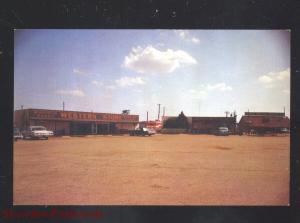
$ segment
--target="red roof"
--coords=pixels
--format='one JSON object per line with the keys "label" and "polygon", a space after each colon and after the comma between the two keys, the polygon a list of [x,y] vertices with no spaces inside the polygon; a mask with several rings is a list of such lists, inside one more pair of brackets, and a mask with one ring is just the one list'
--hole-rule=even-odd
{"label": "red roof", "polygon": [[244,126],[260,128],[289,128],[289,118],[285,116],[282,117],[278,116],[267,116],[263,115],[259,116],[260,115],[250,116],[252,115],[248,116],[242,116],[242,117],[239,123],[240,126]]}

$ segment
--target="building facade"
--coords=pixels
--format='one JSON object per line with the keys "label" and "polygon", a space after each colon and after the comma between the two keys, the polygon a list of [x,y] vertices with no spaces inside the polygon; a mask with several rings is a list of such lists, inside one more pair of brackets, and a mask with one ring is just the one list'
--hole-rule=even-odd
{"label": "building facade", "polygon": [[284,113],[264,112],[245,112],[245,113],[242,117],[239,123],[239,131],[243,133],[268,133],[266,132],[274,133],[278,133],[288,130],[290,126],[290,122],[288,117]]}
{"label": "building facade", "polygon": [[[192,133],[207,134],[213,134],[220,127],[228,127],[229,131],[234,134],[236,133],[236,116],[222,117],[189,117],[187,116],[188,129],[187,131]],[[167,120],[176,118],[176,116],[167,116],[163,121],[164,127],[167,126],[164,124],[168,121]]]}
{"label": "building facade", "polygon": [[52,130],[55,135],[76,135],[99,134],[112,134],[125,133],[131,130],[134,130],[136,126],[139,122],[139,116],[137,115],[103,113],[72,111],[51,110],[41,109],[24,109],[20,110],[16,110],[14,113],[14,125],[20,129],[24,129],[31,125],[37,125],[46,127],[48,130]]}
{"label": "building facade", "polygon": [[232,134],[235,134],[236,132],[236,116],[232,116],[230,117],[192,117],[191,132],[194,133],[198,133],[211,134],[215,132],[219,127],[227,127]]}

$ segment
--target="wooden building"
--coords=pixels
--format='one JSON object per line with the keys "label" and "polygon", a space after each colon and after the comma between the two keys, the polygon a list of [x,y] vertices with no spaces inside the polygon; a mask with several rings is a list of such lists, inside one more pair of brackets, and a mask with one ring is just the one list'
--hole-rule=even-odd
{"label": "wooden building", "polygon": [[[220,127],[228,127],[229,131],[233,134],[237,133],[236,132],[236,116],[234,115],[235,116],[221,117],[186,117],[187,123],[187,128],[188,128],[187,132],[201,134],[214,134],[216,130]],[[164,128],[167,128],[167,124],[168,120],[174,120],[178,117],[172,116],[168,116],[164,118],[163,123]]]}
{"label": "wooden building", "polygon": [[243,133],[252,133],[256,134],[271,133],[278,133],[285,132],[289,129],[290,125],[290,123],[289,118],[284,114],[286,113],[263,112],[245,112],[245,115],[243,115],[239,123],[239,131]]}
{"label": "wooden building", "polygon": [[236,132],[236,116],[231,116],[229,117],[192,117],[191,132],[194,133],[198,133],[211,134],[215,132],[219,127],[227,127],[232,134],[235,134]]}

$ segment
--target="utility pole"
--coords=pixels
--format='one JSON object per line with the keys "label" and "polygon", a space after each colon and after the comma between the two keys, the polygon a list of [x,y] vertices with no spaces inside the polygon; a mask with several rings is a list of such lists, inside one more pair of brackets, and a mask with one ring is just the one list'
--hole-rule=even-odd
{"label": "utility pole", "polygon": [[148,110],[147,112],[147,124],[148,122]]}
{"label": "utility pole", "polygon": [[230,112],[229,111],[225,111],[226,117],[228,117],[228,115]]}
{"label": "utility pole", "polygon": [[23,105],[21,105],[21,110],[23,110]]}
{"label": "utility pole", "polygon": [[163,108],[163,119],[165,116],[165,105]]}
{"label": "utility pole", "polygon": [[158,106],[158,121],[160,118],[160,108],[161,104],[157,104]]}
{"label": "utility pole", "polygon": [[283,109],[284,109],[284,117],[285,115],[285,105]]}
{"label": "utility pole", "polygon": [[63,100],[63,112],[65,109],[65,102]]}

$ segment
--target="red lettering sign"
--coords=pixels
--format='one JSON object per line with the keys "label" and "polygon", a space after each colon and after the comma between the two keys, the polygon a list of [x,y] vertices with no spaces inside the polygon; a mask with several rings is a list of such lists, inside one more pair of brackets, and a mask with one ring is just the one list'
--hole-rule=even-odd
{"label": "red lettering sign", "polygon": [[34,110],[30,111],[30,117],[44,119],[62,119],[67,120],[65,119],[74,120],[89,120],[112,121],[116,122],[121,121],[138,121],[138,116],[136,115],[127,115],[117,114],[97,113],[76,112],[57,111],[53,111],[49,110],[50,111],[44,110]]}

